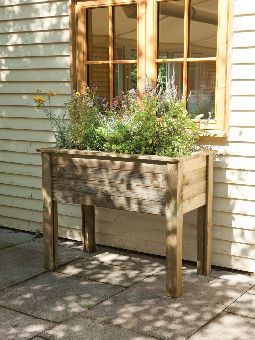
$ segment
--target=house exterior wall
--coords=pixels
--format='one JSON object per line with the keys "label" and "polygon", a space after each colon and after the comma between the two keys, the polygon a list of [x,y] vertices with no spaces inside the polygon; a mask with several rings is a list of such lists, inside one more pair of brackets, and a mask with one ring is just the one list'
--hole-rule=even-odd
{"label": "house exterior wall", "polygon": [[[0,164],[0,225],[12,228],[33,231],[42,230],[41,171],[41,156],[35,152],[37,148],[51,146],[55,139],[49,124],[43,113],[32,108],[33,95],[38,87],[45,92],[51,89],[58,93],[53,104],[57,106],[58,112],[63,112],[63,106],[71,90],[70,85],[69,6],[67,0],[2,0],[0,4]],[[227,141],[212,142],[220,155],[215,162],[213,218],[213,264],[236,269],[255,272],[255,48],[255,2],[248,0],[235,0],[234,10],[232,50],[231,89],[229,128]],[[97,243],[163,255],[165,235],[163,218],[156,216],[103,209],[96,209],[96,231]],[[80,239],[81,214],[79,206],[59,205],[59,226],[60,235],[76,239]],[[196,245],[195,212],[185,216],[184,245],[184,258],[192,260],[196,259]]]}

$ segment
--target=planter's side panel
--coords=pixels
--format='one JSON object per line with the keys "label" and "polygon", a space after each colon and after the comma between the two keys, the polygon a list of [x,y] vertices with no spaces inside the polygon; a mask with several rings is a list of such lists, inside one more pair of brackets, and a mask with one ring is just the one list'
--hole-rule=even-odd
{"label": "planter's side panel", "polygon": [[184,214],[199,207],[206,204],[207,172],[206,156],[201,156],[198,158],[189,160],[183,162],[184,171],[183,172],[183,206]]}
{"label": "planter's side panel", "polygon": [[54,199],[60,202],[66,202],[76,204],[93,205],[97,207],[126,210],[161,215],[165,215],[166,191],[166,165],[155,163],[135,162],[131,160],[117,161],[113,161],[108,159],[92,158],[78,158],[53,156],[53,191]]}

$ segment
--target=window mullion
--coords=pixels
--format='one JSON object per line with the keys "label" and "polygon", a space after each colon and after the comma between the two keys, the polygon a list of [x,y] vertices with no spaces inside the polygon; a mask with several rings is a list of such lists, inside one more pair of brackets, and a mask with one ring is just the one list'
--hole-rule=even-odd
{"label": "window mullion", "polygon": [[188,66],[187,59],[189,56],[189,41],[190,21],[190,0],[185,0],[184,22],[184,53],[183,72],[183,100],[185,104],[185,108],[186,108],[188,95],[187,90],[188,92]]}
{"label": "window mullion", "polygon": [[112,105],[112,103],[114,92],[114,77],[113,54],[113,45],[114,29],[113,25],[114,11],[113,6],[109,6],[109,93],[110,99],[109,97],[110,105]]}

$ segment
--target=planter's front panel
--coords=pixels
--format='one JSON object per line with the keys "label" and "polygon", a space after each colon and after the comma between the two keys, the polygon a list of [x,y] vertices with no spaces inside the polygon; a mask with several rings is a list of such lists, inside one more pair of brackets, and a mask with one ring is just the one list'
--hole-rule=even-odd
{"label": "planter's front panel", "polygon": [[105,158],[92,158],[86,157],[80,158],[60,156],[53,156],[53,198],[58,201],[76,204],[93,205],[99,207],[128,210],[133,211],[161,215],[165,215],[165,207],[167,195],[166,186],[167,162],[140,161],[126,160],[112,160]]}

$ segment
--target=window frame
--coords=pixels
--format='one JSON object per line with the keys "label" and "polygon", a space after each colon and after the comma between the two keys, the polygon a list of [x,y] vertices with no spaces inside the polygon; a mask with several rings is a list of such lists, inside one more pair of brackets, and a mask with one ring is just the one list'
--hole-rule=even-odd
{"label": "window frame", "polygon": [[[97,0],[79,1],[71,0],[70,8],[71,58],[71,74],[72,90],[84,93],[87,82],[87,64],[96,64],[96,61],[91,62],[86,60],[87,55],[86,36],[86,9],[90,8],[118,6],[132,4],[137,4],[137,87],[140,94],[142,92],[146,83],[155,83],[157,78],[157,64],[165,59],[157,59],[157,29],[158,25],[157,20],[157,3],[164,2],[168,0]],[[208,130],[211,135],[215,137],[226,137],[227,131],[230,97],[229,91],[230,87],[231,53],[232,22],[233,16],[233,0],[219,0],[218,19],[217,48],[217,56],[206,58],[188,58],[188,30],[189,24],[188,11],[190,0],[185,0],[184,31],[184,58],[178,58],[178,60],[183,62],[183,79],[187,78],[187,69],[188,61],[216,61],[216,78],[215,101],[215,119],[209,120],[201,120],[200,125],[202,129]],[[114,64],[126,64],[130,62],[126,60],[113,60],[113,26],[109,31],[109,50],[110,92],[110,101],[113,97],[113,72]],[[167,59],[166,62],[175,61],[176,59]]]}

